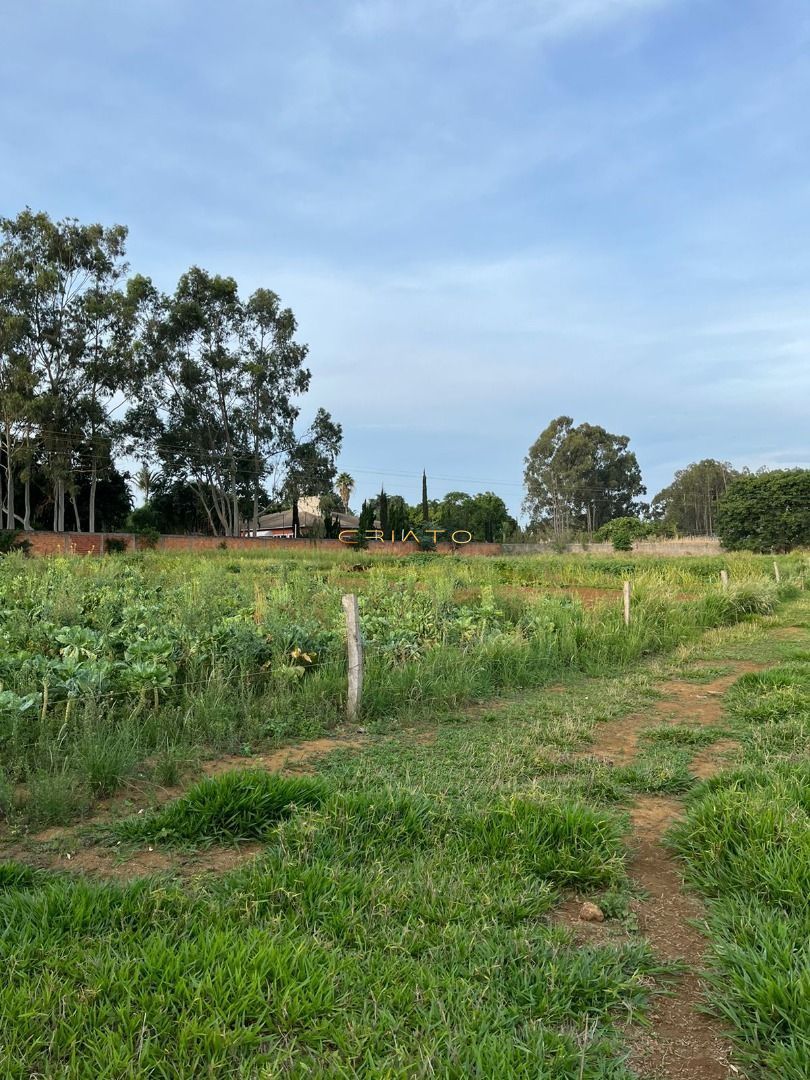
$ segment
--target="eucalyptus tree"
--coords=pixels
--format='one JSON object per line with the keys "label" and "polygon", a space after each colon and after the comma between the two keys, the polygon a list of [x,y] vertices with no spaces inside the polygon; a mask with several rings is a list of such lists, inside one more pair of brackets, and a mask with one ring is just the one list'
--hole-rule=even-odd
{"label": "eucalyptus tree", "polygon": [[[115,313],[121,313],[121,296],[117,287],[126,270],[124,258],[127,229],[122,226],[83,225],[71,217],[54,223],[48,215],[26,209],[13,219],[0,219],[0,262],[6,313],[15,323],[15,349],[27,367],[25,405],[30,420],[35,396],[37,428],[53,499],[53,528],[64,531],[66,495],[72,497],[77,527],[81,525],[75,498],[77,473],[84,468],[80,447],[89,448],[90,470],[96,469],[101,437],[106,437],[108,406],[119,387],[122,338]],[[103,452],[109,456],[109,444]]]}
{"label": "eucalyptus tree", "polygon": [[241,328],[241,389],[242,395],[241,418],[250,443],[252,480],[252,524],[254,533],[258,532],[260,486],[271,457],[290,451],[294,447],[293,424],[300,411],[294,399],[308,390],[311,372],[303,366],[309,347],[294,340],[298,326],[291,308],[282,308],[280,298],[271,290],[259,288],[250,296],[244,306]]}
{"label": "eucalyptus tree", "polygon": [[[33,454],[31,435],[36,416],[35,376],[26,357],[0,351],[0,424],[2,428],[2,450],[0,454],[4,467],[4,477],[0,474],[0,525],[5,511],[5,527],[10,530],[21,524],[26,531],[31,530],[31,477]],[[24,506],[22,515],[18,514],[15,492],[17,478],[22,479],[24,486]]]}
{"label": "eucalyptus tree", "polygon": [[723,462],[713,459],[704,459],[675,472],[673,482],[653,497],[651,506],[653,511],[683,534],[713,535],[715,531],[718,504],[732,483],[741,476],[748,474],[749,469],[737,470],[728,462]]}
{"label": "eucalyptus tree", "polygon": [[194,267],[182,275],[172,296],[160,296],[147,281],[142,283],[141,328],[136,354],[141,388],[126,420],[129,447],[160,463],[164,475],[190,484],[199,499],[211,531],[237,536],[241,529],[243,504],[248,493],[253,503],[253,527],[257,529],[260,485],[270,457],[290,451],[294,444],[293,423],[299,412],[295,399],[308,388],[310,375],[303,363],[308,348],[294,339],[297,327],[293,314],[271,290],[259,289],[243,303],[235,280]]}
{"label": "eucalyptus tree", "polygon": [[[137,386],[132,383],[131,360],[138,301],[130,288],[124,292],[115,287],[123,276],[125,266],[111,261],[103,251],[97,251],[93,258],[91,283],[84,296],[86,327],[86,343],[81,362],[81,393],[78,403],[82,427],[85,470],[89,472],[88,530],[93,533],[96,528],[96,496],[100,476],[107,477],[113,464],[113,447],[120,428],[114,419],[115,410],[123,404],[127,393],[137,392]],[[75,496],[72,503],[77,515]]]}
{"label": "eucalyptus tree", "polygon": [[20,519],[15,506],[15,477],[26,447],[30,440],[30,428],[34,414],[34,394],[36,381],[29,358],[24,351],[24,326],[22,320],[15,314],[11,300],[13,281],[7,276],[4,265],[0,263],[0,356],[0,426],[2,433],[0,444],[0,460],[5,468],[0,473],[0,528],[4,521],[7,529],[15,529],[19,519],[26,529],[30,529],[30,463],[27,456],[22,460],[26,492],[24,517]]}
{"label": "eucalyptus tree", "polygon": [[181,277],[173,296],[151,295],[140,349],[142,386],[138,402],[126,417],[129,434],[137,432],[143,447],[159,458],[164,474],[184,479],[193,486],[204,508],[212,531],[235,535],[239,532],[239,510],[236,486],[239,463],[247,451],[238,431],[239,336],[243,312],[235,280],[193,267]]}
{"label": "eucalyptus tree", "polygon": [[637,497],[645,492],[636,456],[629,448],[629,437],[610,433],[600,426],[584,423],[574,427],[572,417],[560,416],[549,424],[530,448],[525,460],[524,481],[527,490],[524,505],[534,525],[549,526],[557,536],[572,528],[594,531],[603,523],[613,518],[632,515],[638,508]]}
{"label": "eucalyptus tree", "polygon": [[283,493],[292,505],[293,526],[298,527],[298,500],[303,495],[327,495],[333,491],[337,472],[336,462],[342,443],[342,426],[333,420],[329,412],[320,407],[307,431],[288,452]]}

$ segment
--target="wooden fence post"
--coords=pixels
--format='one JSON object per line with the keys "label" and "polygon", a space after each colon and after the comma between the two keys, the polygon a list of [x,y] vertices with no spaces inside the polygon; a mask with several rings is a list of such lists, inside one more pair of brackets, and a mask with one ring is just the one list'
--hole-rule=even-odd
{"label": "wooden fence post", "polygon": [[355,720],[361,705],[363,677],[363,650],[360,629],[359,612],[357,596],[353,594],[347,594],[342,597],[342,604],[346,618],[348,657],[348,681],[347,716],[349,720]]}
{"label": "wooden fence post", "polygon": [[631,584],[629,580],[625,580],[623,587],[623,597],[624,619],[625,625],[629,626],[630,622]]}
{"label": "wooden fence post", "polygon": [[724,569],[720,571],[721,583],[723,591],[727,591],[729,586],[729,578],[728,571]]}
{"label": "wooden fence post", "polygon": [[774,568],[775,579],[778,585],[781,579],[779,567],[777,562],[774,560],[773,564]]}

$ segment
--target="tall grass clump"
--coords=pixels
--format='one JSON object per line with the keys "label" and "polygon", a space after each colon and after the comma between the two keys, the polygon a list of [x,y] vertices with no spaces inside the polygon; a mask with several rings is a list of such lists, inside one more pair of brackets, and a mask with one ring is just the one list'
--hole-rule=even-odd
{"label": "tall grass clump", "polygon": [[732,773],[704,791],[691,808],[688,818],[674,829],[673,838],[679,852],[688,859],[691,879],[707,894],[718,896],[736,892],[788,913],[798,911],[806,905],[810,896],[810,763],[803,763],[792,769],[773,770],[766,775],[754,768]]}
{"label": "tall grass clump", "polygon": [[534,875],[563,887],[576,885],[581,887],[609,884],[620,877],[624,856],[623,830],[615,815],[593,809],[579,802],[550,799],[540,802],[518,798],[502,801],[488,810],[461,818],[458,823],[458,834],[465,850],[486,860],[510,857],[524,873]]}
{"label": "tall grass clump", "polygon": [[177,841],[245,840],[265,837],[280,819],[293,813],[296,808],[320,805],[329,790],[323,780],[313,777],[287,777],[272,773],[253,771],[233,771],[201,781],[176,800],[153,814],[126,820],[117,827],[121,836],[128,839],[165,839]]}

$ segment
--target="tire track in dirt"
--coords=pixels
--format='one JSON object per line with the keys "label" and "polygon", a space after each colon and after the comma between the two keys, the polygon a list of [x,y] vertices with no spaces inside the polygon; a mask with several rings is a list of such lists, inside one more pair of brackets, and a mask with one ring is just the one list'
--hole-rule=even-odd
{"label": "tire track in dirt", "polygon": [[[685,892],[678,862],[663,845],[663,836],[683,812],[683,800],[671,797],[640,794],[630,812],[631,830],[628,876],[646,892],[646,899],[632,903],[640,930],[662,961],[683,962],[687,969],[675,979],[670,996],[654,1000],[650,1013],[650,1029],[638,1028],[629,1033],[630,1065],[642,1077],[663,1080],[724,1080],[739,1074],[730,1060],[731,1046],[719,1021],[701,1011],[705,1001],[700,974],[708,942],[694,923],[701,921],[705,913],[700,899]],[[658,686],[664,696],[647,709],[597,727],[594,743],[579,755],[628,765],[637,755],[639,733],[650,725],[667,723],[711,726],[723,723],[723,693],[745,672],[761,670],[767,665],[744,662],[729,662],[733,672],[703,684],[671,679]],[[737,745],[733,739],[721,739],[695,755],[689,769],[702,780],[722,769],[724,754]]]}

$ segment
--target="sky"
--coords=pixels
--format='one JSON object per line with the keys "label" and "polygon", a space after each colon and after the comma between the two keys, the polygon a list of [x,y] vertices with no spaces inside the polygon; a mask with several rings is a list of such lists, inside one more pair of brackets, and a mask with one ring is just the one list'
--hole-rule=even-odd
{"label": "sky", "polygon": [[425,467],[433,498],[449,490],[494,490],[517,512],[526,450],[552,418],[564,414],[630,437],[651,496],[671,481],[674,470],[707,456],[755,467],[810,466],[810,6],[803,0],[230,0],[3,0],[4,57],[0,73],[0,215],[14,215],[26,205],[54,216],[128,225],[129,264],[168,292],[192,263],[236,278],[245,296],[260,285],[275,290],[295,312],[313,376],[301,423],[323,405],[345,428],[340,465],[358,481],[353,504],[384,487],[416,503]]}

